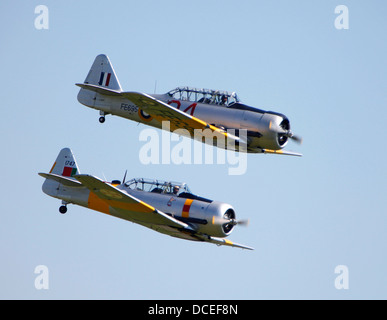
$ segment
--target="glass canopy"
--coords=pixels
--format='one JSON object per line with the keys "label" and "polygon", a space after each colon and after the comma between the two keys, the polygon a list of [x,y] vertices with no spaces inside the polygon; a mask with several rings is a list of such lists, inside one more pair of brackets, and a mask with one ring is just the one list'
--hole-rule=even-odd
{"label": "glass canopy", "polygon": [[210,104],[217,105],[229,106],[235,103],[240,102],[235,92],[230,93],[230,92],[218,90],[203,89],[188,87],[179,87],[172,90],[167,93],[170,97],[177,100],[190,101],[200,103]]}
{"label": "glass canopy", "polygon": [[186,183],[177,182],[169,181],[156,180],[140,178],[135,178],[125,182],[125,186],[133,190],[137,190],[142,191],[159,193],[168,194],[191,193],[190,189]]}

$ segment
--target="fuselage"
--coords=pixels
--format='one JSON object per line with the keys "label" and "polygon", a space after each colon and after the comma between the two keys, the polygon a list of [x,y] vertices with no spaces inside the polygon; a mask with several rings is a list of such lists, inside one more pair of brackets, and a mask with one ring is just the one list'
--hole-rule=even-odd
{"label": "fuselage", "polygon": [[[285,147],[289,138],[283,133],[291,128],[289,122],[286,116],[278,113],[262,110],[242,104],[238,101],[228,105],[212,103],[204,103],[199,100],[193,99],[179,99],[169,93],[165,94],[154,94],[150,96],[186,113],[224,130],[235,130],[236,135],[243,134],[247,147],[247,152],[260,152],[264,149],[279,150]],[[161,122],[145,112],[135,104],[126,98],[106,95],[89,90],[81,89],[78,95],[78,101],[87,106],[99,110],[105,114],[110,114],[118,116],[158,128],[163,129]]]}
{"label": "fuselage", "polygon": [[[187,192],[183,192],[179,194],[175,194],[171,192],[158,192],[157,188],[147,191],[132,187],[125,184],[118,184],[113,182],[111,184],[124,192],[149,205],[175,218],[191,225],[199,232],[219,237],[224,237],[229,235],[233,229],[233,225],[214,223],[215,219],[223,218],[230,219],[235,219],[235,212],[233,207],[229,204],[202,198]],[[78,205],[123,219],[141,224],[150,227],[143,220],[140,213],[136,211],[136,205],[126,205],[121,211],[118,207],[113,208],[106,202],[100,199],[95,193],[84,187],[73,187],[67,186],[52,180],[46,180],[43,185],[43,191],[47,194],[51,196],[62,200],[66,203],[70,203]]]}

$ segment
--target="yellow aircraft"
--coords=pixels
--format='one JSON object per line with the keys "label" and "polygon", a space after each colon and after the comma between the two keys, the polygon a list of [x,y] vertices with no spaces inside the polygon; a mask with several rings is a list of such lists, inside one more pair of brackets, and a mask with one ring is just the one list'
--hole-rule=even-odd
{"label": "yellow aircraft", "polygon": [[60,152],[49,173],[39,173],[45,180],[42,187],[43,192],[52,197],[63,200],[59,210],[62,214],[67,213],[67,204],[75,204],[139,224],[165,234],[182,239],[197,241],[208,242],[218,245],[223,245],[253,250],[251,247],[235,243],[224,238],[230,234],[236,225],[245,225],[246,221],[237,221],[234,208],[229,204],[211,200],[193,194],[185,183],[179,183],[170,181],[152,180],[139,178],[125,181],[126,173],[122,182],[117,180],[106,182],[94,176],[86,174],[80,174],[77,164],[72,152],[69,148],[64,148]]}

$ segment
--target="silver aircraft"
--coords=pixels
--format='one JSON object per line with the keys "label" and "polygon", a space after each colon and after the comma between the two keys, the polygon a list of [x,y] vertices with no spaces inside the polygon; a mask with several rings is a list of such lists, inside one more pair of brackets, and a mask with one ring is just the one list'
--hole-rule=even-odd
{"label": "silver aircraft", "polygon": [[236,225],[248,224],[245,220],[238,221],[233,207],[229,204],[211,200],[193,194],[185,183],[180,183],[169,181],[151,180],[142,178],[125,181],[126,173],[122,182],[117,180],[106,182],[94,176],[86,174],[81,175],[72,151],[68,148],[64,148],[60,152],[49,173],[39,173],[45,180],[42,187],[43,192],[52,197],[63,200],[59,210],[62,214],[67,213],[67,204],[75,204],[139,224],[165,234],[182,239],[206,242],[252,250],[249,246],[241,245],[225,239],[232,231]]}
{"label": "silver aircraft", "polygon": [[[210,144],[227,149],[252,153],[269,153],[302,156],[298,153],[282,150],[290,139],[301,143],[301,138],[293,134],[290,128],[290,121],[285,115],[275,112],[261,110],[241,103],[236,93],[224,91],[183,87],[179,87],[164,94],[149,94],[123,91],[109,58],[102,54],[97,56],[84,82],[75,84],[81,88],[78,94],[78,101],[85,106],[99,110],[101,123],[105,122],[105,115],[111,114],[182,135]],[[163,125],[166,121],[169,124]]]}

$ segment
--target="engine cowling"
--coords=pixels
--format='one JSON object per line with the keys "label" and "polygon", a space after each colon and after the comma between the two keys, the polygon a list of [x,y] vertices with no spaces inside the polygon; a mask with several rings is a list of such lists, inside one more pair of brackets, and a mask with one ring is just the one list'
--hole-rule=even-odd
{"label": "engine cowling", "polygon": [[[289,136],[286,134],[282,132],[278,132],[280,133],[277,133],[277,138],[278,144],[282,147],[283,147],[287,144]],[[288,118],[284,117],[279,126],[279,127],[287,132],[291,131],[290,130],[290,123]]]}
{"label": "engine cowling", "polygon": [[201,231],[210,235],[218,237],[225,237],[229,235],[232,231],[235,225],[231,220],[235,221],[236,217],[235,210],[230,204],[214,201],[207,207],[205,214],[206,216],[207,224],[203,226]]}
{"label": "engine cowling", "polygon": [[288,118],[284,115],[279,113],[273,112],[266,112],[263,116],[261,121],[265,124],[266,129],[262,138],[261,139],[261,147],[276,150],[281,149],[285,147],[288,141],[289,135],[287,134],[290,130],[290,122]]}

